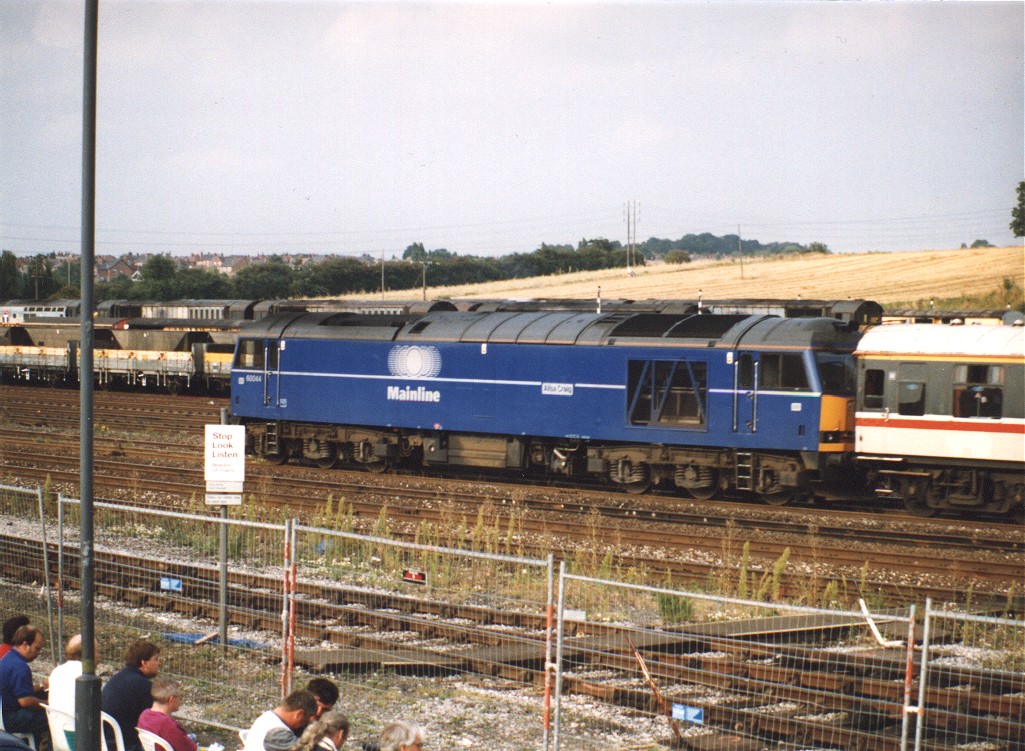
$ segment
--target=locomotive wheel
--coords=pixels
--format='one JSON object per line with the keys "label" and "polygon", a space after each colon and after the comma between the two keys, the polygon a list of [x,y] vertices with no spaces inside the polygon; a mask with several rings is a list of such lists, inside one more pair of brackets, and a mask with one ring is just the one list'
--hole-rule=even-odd
{"label": "locomotive wheel", "polygon": [[283,453],[266,453],[263,458],[268,462],[275,465],[284,465],[287,461],[287,455]]}
{"label": "locomotive wheel", "polygon": [[363,464],[368,472],[375,474],[383,474],[389,467],[389,463],[386,459],[380,458],[375,458]]}
{"label": "locomotive wheel", "polygon": [[772,493],[763,493],[759,494],[761,499],[765,504],[775,506],[786,506],[794,503],[801,498],[801,492],[795,488],[790,488]]}
{"label": "locomotive wheel", "polygon": [[930,507],[926,501],[926,497],[928,489],[928,481],[916,479],[902,479],[900,487],[900,492],[905,509],[913,515],[924,518],[935,517],[938,513],[938,509]]}
{"label": "locomotive wheel", "polygon": [[719,476],[718,471],[714,469],[710,469],[711,475],[709,484],[703,487],[684,487],[685,492],[692,498],[700,500],[708,500],[714,498],[718,492],[719,482]]}
{"label": "locomotive wheel", "polygon": [[336,465],[338,457],[337,458],[337,453],[332,447],[328,456],[320,457],[315,460],[317,467],[324,469],[331,469]]}

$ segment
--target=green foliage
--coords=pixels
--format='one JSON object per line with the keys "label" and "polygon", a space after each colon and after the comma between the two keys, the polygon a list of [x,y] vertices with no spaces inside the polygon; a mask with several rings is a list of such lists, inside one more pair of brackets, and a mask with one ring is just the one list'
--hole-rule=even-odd
{"label": "green foliage", "polygon": [[668,624],[676,624],[689,622],[693,619],[694,603],[692,599],[683,596],[666,594],[662,592],[655,592],[655,599],[659,614],[664,622]]}
{"label": "green foliage", "polygon": [[690,254],[683,250],[679,249],[674,249],[667,252],[664,257],[665,263],[673,264],[688,263],[692,261]]}
{"label": "green foliage", "polygon": [[991,243],[987,240],[983,239],[975,239],[969,248],[984,248],[993,247]]}
{"label": "green foliage", "polygon": [[1012,220],[1009,226],[1015,237],[1025,237],[1025,181],[1018,183],[1017,192],[1017,206],[1012,209]]}

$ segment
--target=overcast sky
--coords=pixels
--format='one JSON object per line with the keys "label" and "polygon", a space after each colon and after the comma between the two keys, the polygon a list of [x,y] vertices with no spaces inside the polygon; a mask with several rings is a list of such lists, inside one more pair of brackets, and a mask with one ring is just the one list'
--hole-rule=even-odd
{"label": "overcast sky", "polygon": [[[499,255],[598,237],[627,241],[624,203],[638,201],[637,239],[709,232],[768,241],[824,242],[835,252],[959,247],[980,237],[998,245],[1016,243],[1008,227],[1019,181],[1025,178],[1024,3],[610,2],[541,3],[307,2],[100,0],[96,252],[290,252],[400,254],[413,241],[463,254]],[[20,254],[80,249],[83,2],[4,0],[0,4],[0,246]]]}

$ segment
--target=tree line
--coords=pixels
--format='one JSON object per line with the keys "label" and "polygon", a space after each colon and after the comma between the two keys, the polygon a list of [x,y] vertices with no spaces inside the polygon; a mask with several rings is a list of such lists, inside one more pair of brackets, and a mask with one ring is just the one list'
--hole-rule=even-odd
{"label": "tree line", "polygon": [[[307,298],[377,292],[385,290],[416,290],[425,284],[431,287],[459,285],[586,271],[641,265],[658,258],[673,263],[687,262],[696,257],[735,257],[738,252],[738,235],[687,234],[677,240],[652,238],[637,244],[633,258],[620,242],[603,238],[581,239],[576,246],[542,243],[534,252],[492,257],[455,254],[445,249],[426,249],[420,241],[407,246],[400,259],[380,261],[344,256],[329,256],[297,266],[273,255],[240,268],[231,277],[214,270],[181,267],[171,256],[153,255],[140,267],[140,280],[121,279],[95,284],[95,299],[171,300],[176,299],[248,299]],[[22,271],[17,268],[15,256],[9,251],[0,252],[0,299],[67,299],[79,297],[79,262],[54,268],[55,256],[36,255]],[[824,244],[775,243],[763,244],[756,240],[741,240],[739,249],[745,256],[830,252]]]}

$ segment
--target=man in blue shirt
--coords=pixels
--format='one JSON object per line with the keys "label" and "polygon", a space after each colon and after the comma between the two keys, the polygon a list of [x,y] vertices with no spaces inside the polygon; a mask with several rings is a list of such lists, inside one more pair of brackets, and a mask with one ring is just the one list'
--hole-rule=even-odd
{"label": "man in blue shirt", "polygon": [[[140,639],[131,644],[126,653],[125,666],[108,680],[102,690],[102,710],[113,717],[121,729],[126,751],[141,751],[141,747],[136,727],[140,714],[153,705],[153,699],[151,695],[152,679],[159,674],[159,647],[146,639]],[[113,749],[115,745],[112,732],[105,728],[108,749]]]}
{"label": "man in blue shirt", "polygon": [[3,713],[4,726],[7,731],[19,733],[32,733],[38,751],[50,751],[51,747],[47,718],[37,693],[46,687],[33,685],[32,674],[29,664],[39,656],[45,642],[41,632],[33,626],[25,625],[16,630],[12,640],[12,648],[0,661],[0,709]]}

